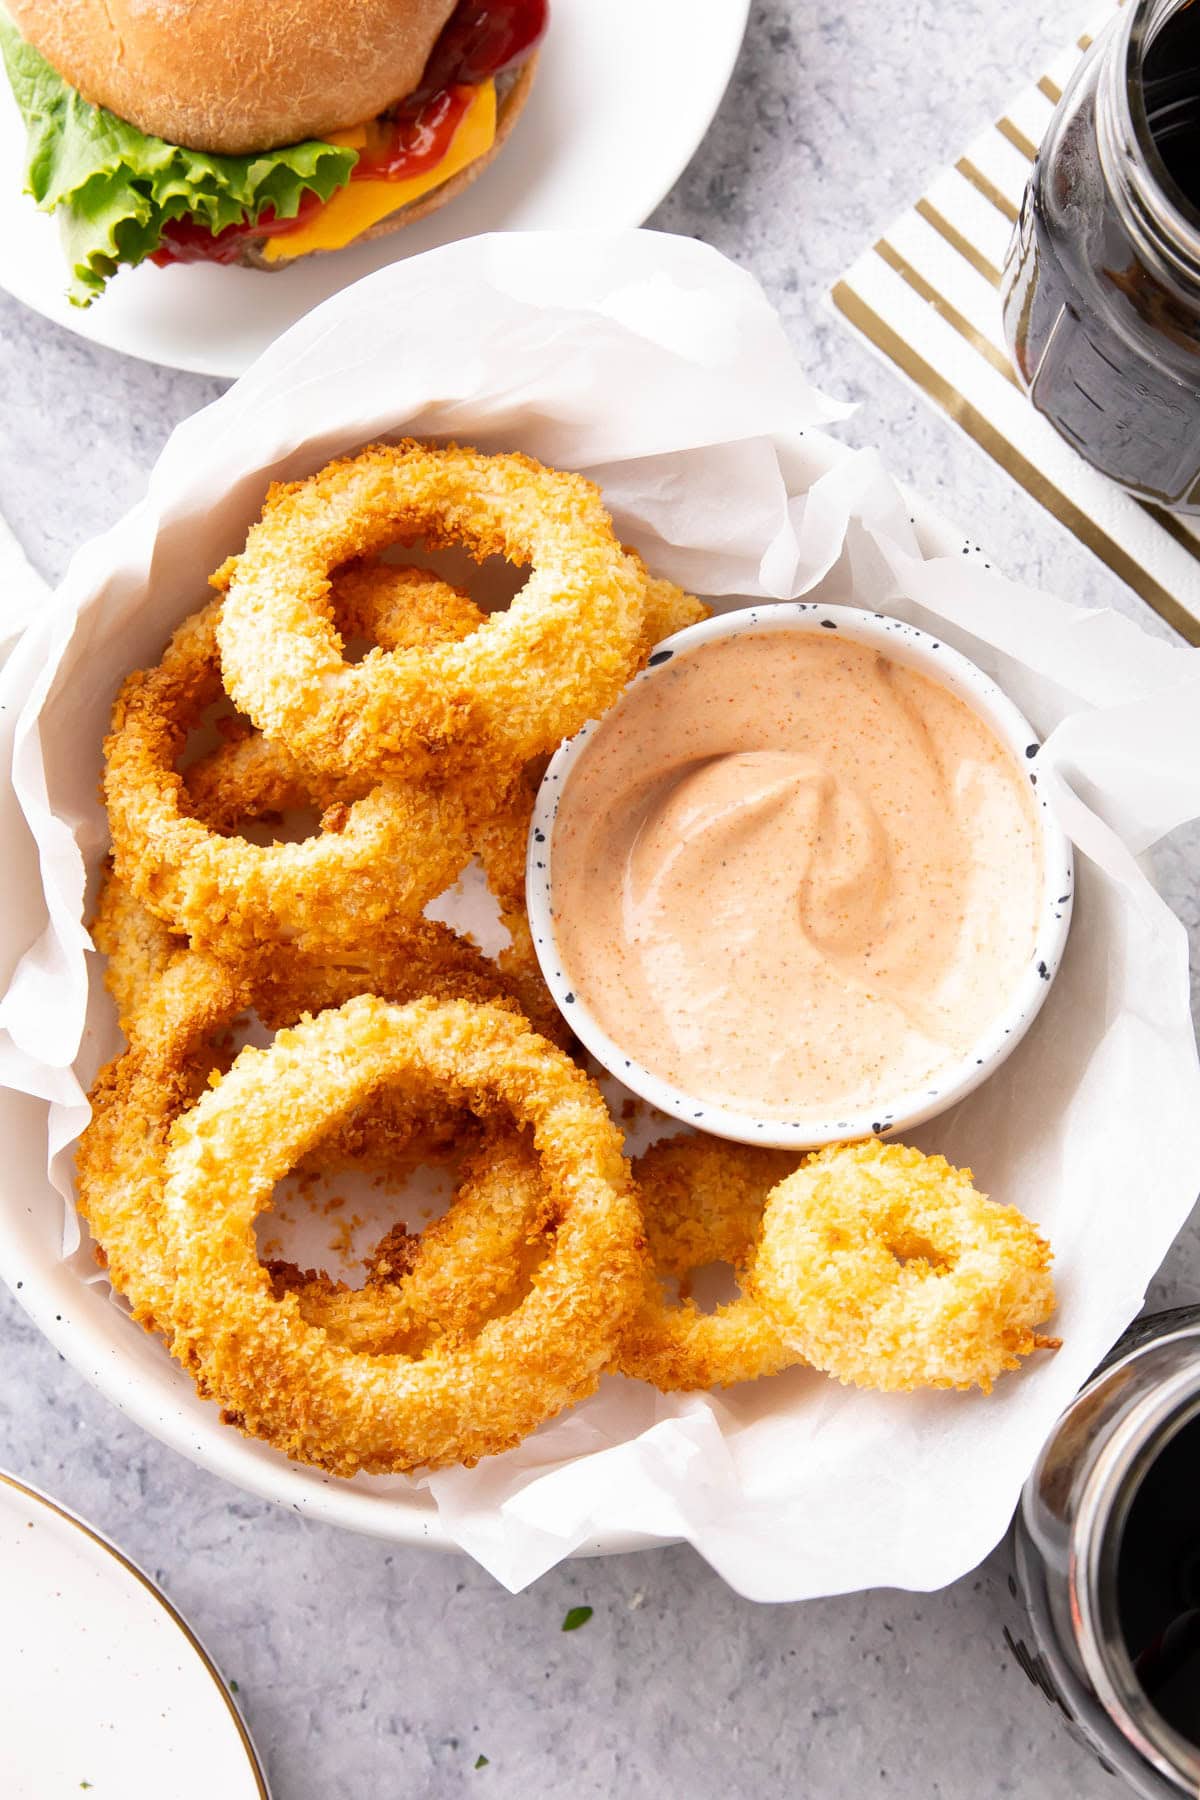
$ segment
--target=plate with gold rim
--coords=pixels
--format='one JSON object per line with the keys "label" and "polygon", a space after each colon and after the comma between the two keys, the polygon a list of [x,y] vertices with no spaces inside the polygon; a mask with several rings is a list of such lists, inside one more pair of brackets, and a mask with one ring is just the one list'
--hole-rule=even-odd
{"label": "plate with gold rim", "polygon": [[192,1629],[146,1574],[109,1540],[56,1501],[9,1474],[0,1472],[0,1591],[4,1593],[6,1628],[0,1635],[0,1690],[3,1694],[5,1800],[46,1800],[50,1795],[89,1794],[96,1800],[188,1800],[270,1800],[266,1778],[230,1690]]}

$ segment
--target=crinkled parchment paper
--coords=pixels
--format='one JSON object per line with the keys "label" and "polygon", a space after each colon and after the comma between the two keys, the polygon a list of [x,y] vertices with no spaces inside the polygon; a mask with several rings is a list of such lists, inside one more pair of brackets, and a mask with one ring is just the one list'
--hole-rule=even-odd
{"label": "crinkled parchment paper", "polygon": [[509,1455],[428,1478],[331,1483],[227,1432],[178,1371],[106,1300],[111,1332],[81,1313],[78,1340],[56,1340],[113,1393],[112,1361],[141,1363],[122,1403],[176,1445],[258,1491],[389,1536],[447,1535],[515,1590],[573,1551],[685,1538],[744,1595],[777,1601],[877,1584],[933,1588],[970,1569],[1002,1533],[1024,1476],[1055,1415],[1127,1322],[1200,1189],[1200,1082],[1189,1010],[1186,935],[1148,881],[1139,858],[1164,833],[1200,813],[1200,653],[1162,645],[1114,614],[1082,611],[989,574],[975,557],[923,558],[905,503],[873,453],[848,453],[820,431],[840,414],[805,382],[777,320],[754,281],[702,244],[644,233],[502,236],[457,244],[383,270],[330,301],[288,333],[226,396],[175,431],[136,510],[77,556],[53,606],[13,652],[0,695],[14,793],[0,796],[0,840],[9,892],[0,939],[0,1080],[48,1104],[20,1112],[26,1132],[47,1123],[51,1185],[4,1194],[0,1208],[68,1209],[67,1264],[97,1297],[89,1249],[72,1236],[70,1143],[86,1117],[83,1089],[116,1032],[84,931],[85,892],[106,846],[96,787],[101,740],[118,678],[158,653],[173,624],[205,599],[205,576],[240,542],[269,478],[297,476],[374,437],[411,432],[521,449],[597,479],[622,533],[657,570],[719,602],[814,593],[900,614],[954,644],[987,668],[1048,738],[1041,775],[1078,850],[1077,909],[1066,960],[1042,1015],[1009,1063],[978,1093],[916,1134],[919,1142],[973,1168],[983,1189],[1021,1206],[1047,1230],[1057,1251],[1062,1351],[1039,1356],[990,1395],[879,1396],[847,1389],[806,1370],[719,1394],[669,1398],[619,1379]]}

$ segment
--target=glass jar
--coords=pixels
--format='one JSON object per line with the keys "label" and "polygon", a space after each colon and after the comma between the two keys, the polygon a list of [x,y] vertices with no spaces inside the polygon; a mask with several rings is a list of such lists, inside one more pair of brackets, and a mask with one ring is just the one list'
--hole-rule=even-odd
{"label": "glass jar", "polygon": [[1180,1800],[1200,1794],[1200,1527],[1200,1307],[1189,1307],[1139,1320],[1058,1421],[1025,1487],[1009,1540],[1011,1594],[1022,1610],[1005,1633],[1017,1663],[1062,1713],[1073,1731],[1143,1800]]}
{"label": "glass jar", "polygon": [[[1200,0],[1138,0],[1119,13],[1083,59],[1056,110],[1027,187],[1004,271],[1004,327],[1015,367],[1035,406],[1089,462],[1135,495],[1179,511],[1200,512],[1200,212],[1171,176],[1162,151],[1180,145],[1200,129]],[[1200,166],[1192,192],[1200,195]]]}

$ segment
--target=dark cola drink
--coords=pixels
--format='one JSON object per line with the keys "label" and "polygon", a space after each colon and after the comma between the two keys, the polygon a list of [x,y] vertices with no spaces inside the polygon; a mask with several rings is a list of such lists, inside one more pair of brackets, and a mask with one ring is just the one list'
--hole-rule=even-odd
{"label": "dark cola drink", "polygon": [[1100,1759],[1145,1800],[1171,1800],[1200,1794],[1200,1308],[1185,1308],[1138,1321],[1059,1420],[1026,1484],[1007,1546],[1011,1560],[1010,1591],[1020,1610],[1007,1634],[1017,1662]]}
{"label": "dark cola drink", "polygon": [[1150,1703],[1169,1726],[1193,1744],[1200,1745],[1200,1420],[1199,1416],[1182,1425],[1148,1464],[1134,1492],[1122,1527],[1117,1563],[1117,1604],[1120,1629],[1134,1673]]}
{"label": "dark cola drink", "polygon": [[1142,91],[1149,134],[1180,205],[1200,216],[1200,7],[1195,0],[1189,1],[1167,16],[1147,47],[1142,64]]}
{"label": "dark cola drink", "polygon": [[1038,153],[1005,265],[1003,321],[1014,365],[1035,407],[1084,458],[1139,497],[1179,511],[1200,512],[1200,36],[1200,0],[1138,0],[1121,9],[1088,52],[1061,99]]}

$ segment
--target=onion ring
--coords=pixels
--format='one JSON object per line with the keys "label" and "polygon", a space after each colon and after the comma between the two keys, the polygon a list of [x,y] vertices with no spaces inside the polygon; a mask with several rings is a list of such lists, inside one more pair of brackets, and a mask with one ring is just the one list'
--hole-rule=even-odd
{"label": "onion ring", "polygon": [[[504,920],[515,943],[494,963],[446,925],[423,919],[375,934],[371,958],[347,950],[329,951],[316,960],[342,967],[388,967],[388,994],[407,999],[422,990],[411,974],[422,967],[428,993],[516,999],[536,1027],[558,1044],[568,1044],[571,1032],[544,984],[524,915],[524,847],[533,792],[520,786],[512,798],[491,801],[498,808],[494,822],[484,821],[485,838],[505,844],[509,859],[496,867],[506,883],[517,882],[515,894],[498,891]],[[212,830],[236,834],[247,819],[259,819],[313,803],[328,807],[348,792],[328,778],[310,778],[286,752],[251,730],[250,735],[223,744],[192,765],[182,778],[187,806]],[[424,570],[378,565],[341,571],[334,586],[338,620],[347,637],[379,633],[394,642],[429,643],[468,633],[483,616],[468,598]],[[96,945],[109,956],[106,981],[118,1004],[121,1024],[129,1038],[137,1035],[138,994],[152,986],[188,941],[142,907],[125,883],[105,875],[93,928]],[[269,961],[259,984],[260,1006],[265,1018],[293,1022],[286,989],[282,1007],[270,1005],[273,966]],[[297,979],[311,996],[321,977],[310,955]],[[337,1004],[352,990],[336,985],[326,1003]],[[409,978],[398,981],[398,964]]]}
{"label": "onion ring", "polygon": [[[375,445],[296,484],[273,487],[243,552],[214,578],[227,589],[218,631],[224,679],[233,700],[267,736],[285,741],[310,767],[337,775],[417,776],[495,762],[513,768],[548,750],[614,701],[643,654],[644,582],[617,542],[596,488],[579,476],[552,471],[519,454],[487,456],[465,447],[430,448],[408,439],[397,445]],[[533,569],[522,592],[466,639],[425,649],[372,652],[360,665],[347,665],[329,612],[329,577],[338,564],[419,537],[436,549],[461,542],[478,561],[496,553]]]}
{"label": "onion ring", "polygon": [[890,1391],[920,1387],[989,1389],[997,1374],[1018,1367],[1020,1357],[1053,1343],[1034,1330],[1055,1308],[1049,1247],[1019,1210],[987,1200],[973,1188],[971,1173],[902,1145],[873,1141],[821,1151],[773,1191],[766,1204],[761,1242],[753,1264],[751,1288],[799,1355],[844,1383]]}
{"label": "onion ring", "polygon": [[640,569],[645,583],[645,598],[644,640],[648,650],[675,633],[712,617],[712,609],[697,598],[664,578],[652,577],[639,557],[633,552],[627,552]]}
{"label": "onion ring", "polygon": [[[511,941],[497,956],[498,967],[533,1023],[556,1043],[565,1044],[570,1035],[546,988],[533,945],[525,903],[525,857],[535,789],[527,771],[521,771],[507,794],[496,772],[488,781],[488,792],[471,801],[471,846],[478,855]],[[258,732],[222,744],[190,766],[183,778],[190,809],[215,829],[230,833],[246,820],[281,814],[314,801],[324,808],[351,797],[347,784],[331,777],[311,776],[294,759]],[[483,623],[484,616],[470,599],[423,571],[376,565],[340,572],[332,586],[337,622],[344,635],[372,638],[388,649],[461,640]]]}
{"label": "onion ring", "polygon": [[[795,1156],[696,1136],[681,1136],[657,1142],[633,1164],[653,1267],[639,1308],[623,1334],[614,1366],[619,1373],[654,1383],[662,1391],[699,1389],[751,1380],[778,1372],[800,1360],[756,1299],[744,1293],[710,1313],[701,1312],[685,1289],[692,1272],[712,1262],[729,1263],[741,1277],[752,1257],[762,1225],[763,1206],[769,1191],[797,1167]],[[677,1304],[666,1300],[660,1277],[678,1277],[681,1297]]]}
{"label": "onion ring", "polygon": [[[512,1015],[494,1007],[422,1001],[400,1008],[364,996],[279,1034],[266,1051],[244,1050],[228,1073],[173,1128],[163,1206],[179,1272],[172,1300],[172,1351],[239,1427],[293,1457],[343,1475],[467,1462],[507,1449],[560,1409],[594,1389],[642,1285],[640,1221],[616,1129],[597,1090],[581,1070]],[[559,1208],[552,1250],[535,1273],[528,1294],[513,1311],[487,1322],[467,1346],[433,1345],[421,1360],[342,1351],[302,1320],[290,1295],[276,1301],[256,1254],[252,1223],[276,1183],[338,1117],[382,1086],[432,1082],[457,1103],[531,1127],[542,1180]]]}
{"label": "onion ring", "polygon": [[515,1132],[492,1136],[466,1161],[449,1210],[414,1237],[400,1227],[374,1247],[366,1286],[354,1290],[316,1271],[303,1271],[279,1262],[267,1263],[275,1299],[295,1291],[303,1322],[324,1332],[337,1347],[374,1354],[402,1352],[411,1356],[439,1341],[462,1341],[476,1334],[489,1319],[509,1310],[526,1293],[555,1210],[540,1179],[532,1148]]}
{"label": "onion ring", "polygon": [[174,928],[228,955],[254,954],[286,941],[300,954],[320,956],[384,928],[417,920],[426,904],[458,876],[471,854],[465,802],[460,794],[411,784],[379,783],[360,799],[328,809],[318,836],[299,842],[262,846],[224,836],[187,812],[183,781],[174,766],[192,723],[220,689],[215,633],[219,601],[180,626],[158,667],[129,677],[118,699],[106,749],[105,793],[112,833],[114,867],[142,902]]}
{"label": "onion ring", "polygon": [[138,901],[129,886],[115,877],[110,859],[104,864],[96,910],[90,928],[95,948],[106,957],[105,983],[117,1006],[119,1025],[127,1037],[133,1038],[140,1017],[148,1016],[156,989],[167,973],[174,956],[188,944]]}
{"label": "onion ring", "polygon": [[[115,877],[108,878],[100,911],[128,928],[120,958],[133,1009],[124,1024],[132,1046],[102,1069],[91,1092],[92,1120],[80,1139],[76,1156],[78,1204],[112,1282],[147,1329],[158,1329],[175,1275],[160,1222],[163,1167],[170,1128],[204,1091],[214,1069],[229,1063],[228,1036],[239,1018],[253,1008],[269,1023],[289,1026],[306,1013],[375,989],[397,1002],[431,992],[503,1003],[493,964],[443,926],[428,925],[435,949],[427,962],[407,944],[362,971],[328,965],[313,969],[236,968],[204,952],[178,947],[154,980],[133,981],[130,944],[145,942],[144,913]],[[422,1155],[441,1154],[462,1126],[462,1111],[429,1092],[415,1105],[395,1096],[349,1119],[322,1141],[318,1166],[368,1162],[393,1168]],[[465,1252],[460,1223],[432,1233],[431,1253],[449,1232],[462,1266]],[[475,1168],[468,1194],[481,1190],[478,1205],[484,1211],[500,1203]],[[309,1284],[325,1318],[340,1311],[326,1304],[331,1283],[322,1276]],[[351,1319],[364,1308],[348,1288],[340,1307]],[[449,960],[445,939],[453,945],[457,961]]]}
{"label": "onion ring", "polygon": [[[248,723],[194,763],[182,774],[188,810],[218,831],[235,834],[240,824],[313,804],[322,811],[339,803],[349,804],[369,789],[370,780],[315,776],[281,745],[253,730]],[[466,637],[483,623],[485,615],[467,596],[426,569],[377,563],[350,566],[337,572],[330,589],[334,620],[343,641],[362,639],[388,649],[423,648]]]}
{"label": "onion ring", "polygon": [[[343,640],[360,637],[387,651],[423,648],[468,637],[486,622],[486,615],[462,592],[421,568],[376,563],[348,566],[334,577],[330,591],[335,621]],[[217,829],[229,832],[246,819],[284,812],[307,799],[325,806],[359,796],[363,786],[333,776],[315,777],[279,745],[248,728],[199,759],[183,774],[190,810]],[[651,577],[637,554],[625,551],[643,579],[645,594],[644,650],[647,654],[660,640],[712,615],[709,607],[668,580]],[[528,765],[518,778],[516,789],[527,832],[537,782],[532,778],[536,763]],[[523,872],[519,883],[507,881],[506,892],[521,892],[517,915],[524,915]],[[495,827],[508,838],[511,821],[502,805]]]}
{"label": "onion ring", "polygon": [[[399,1269],[384,1254],[394,1229],[373,1252],[374,1266],[366,1288],[350,1289],[321,1273],[274,1263],[266,1265],[277,1291],[294,1291],[300,1316],[332,1338],[361,1349],[420,1348],[438,1334],[470,1330],[508,1297],[520,1294],[521,1276],[546,1211],[542,1194],[503,1180],[511,1154],[503,1141],[488,1148],[498,1173],[481,1178],[477,1169],[458,1187],[449,1213],[410,1242],[410,1255]],[[93,1117],[77,1151],[80,1213],[89,1223],[98,1257],[114,1288],[128,1300],[134,1318],[149,1331],[164,1329],[177,1270],[162,1228],[161,1197],[170,1124],[193,1105],[205,1086],[194,1064],[175,1066],[130,1053],[103,1071],[92,1093]],[[406,1119],[393,1107],[386,1124],[387,1156],[381,1155],[379,1115],[366,1126],[371,1164],[394,1162],[400,1148],[415,1162],[443,1152],[459,1126],[449,1118],[440,1133],[414,1111]],[[332,1133],[313,1157],[321,1169],[363,1161],[353,1121],[350,1133]],[[518,1218],[517,1207],[528,1199],[527,1213]]]}
{"label": "onion ring", "polygon": [[[529,927],[525,893],[525,861],[536,786],[528,767],[519,773],[508,792],[494,774],[471,810],[476,819],[470,837],[511,942],[497,956],[497,964],[531,1020],[556,1043],[565,1044],[570,1035],[545,986]],[[340,571],[332,590],[337,622],[344,636],[366,637],[389,649],[460,640],[482,625],[485,617],[470,599],[420,570],[397,570],[385,564]],[[312,777],[261,733],[222,744],[192,765],[183,777],[191,808],[206,822],[223,831],[235,830],[242,821],[284,812],[313,801],[325,807],[346,796],[346,785],[330,777]],[[667,583],[653,584],[668,594],[662,605],[700,605]]]}
{"label": "onion ring", "polygon": [[269,1029],[292,1023],[304,1012],[342,1004],[348,997],[373,990],[398,1003],[426,994],[440,998],[468,998],[517,1008],[553,1042],[570,1042],[570,1031],[544,985],[524,979],[523,971],[507,972],[472,941],[441,922],[424,919],[399,931],[379,933],[364,947],[316,960],[293,958],[233,963],[191,946],[141,906],[110,866],[105,872],[92,930],[96,948],[107,955],[106,983],[117,1004],[120,1026],[133,1047],[156,1048],[166,1060],[179,1057],[179,1029],[211,995],[227,1030],[239,1013],[253,1009]]}

